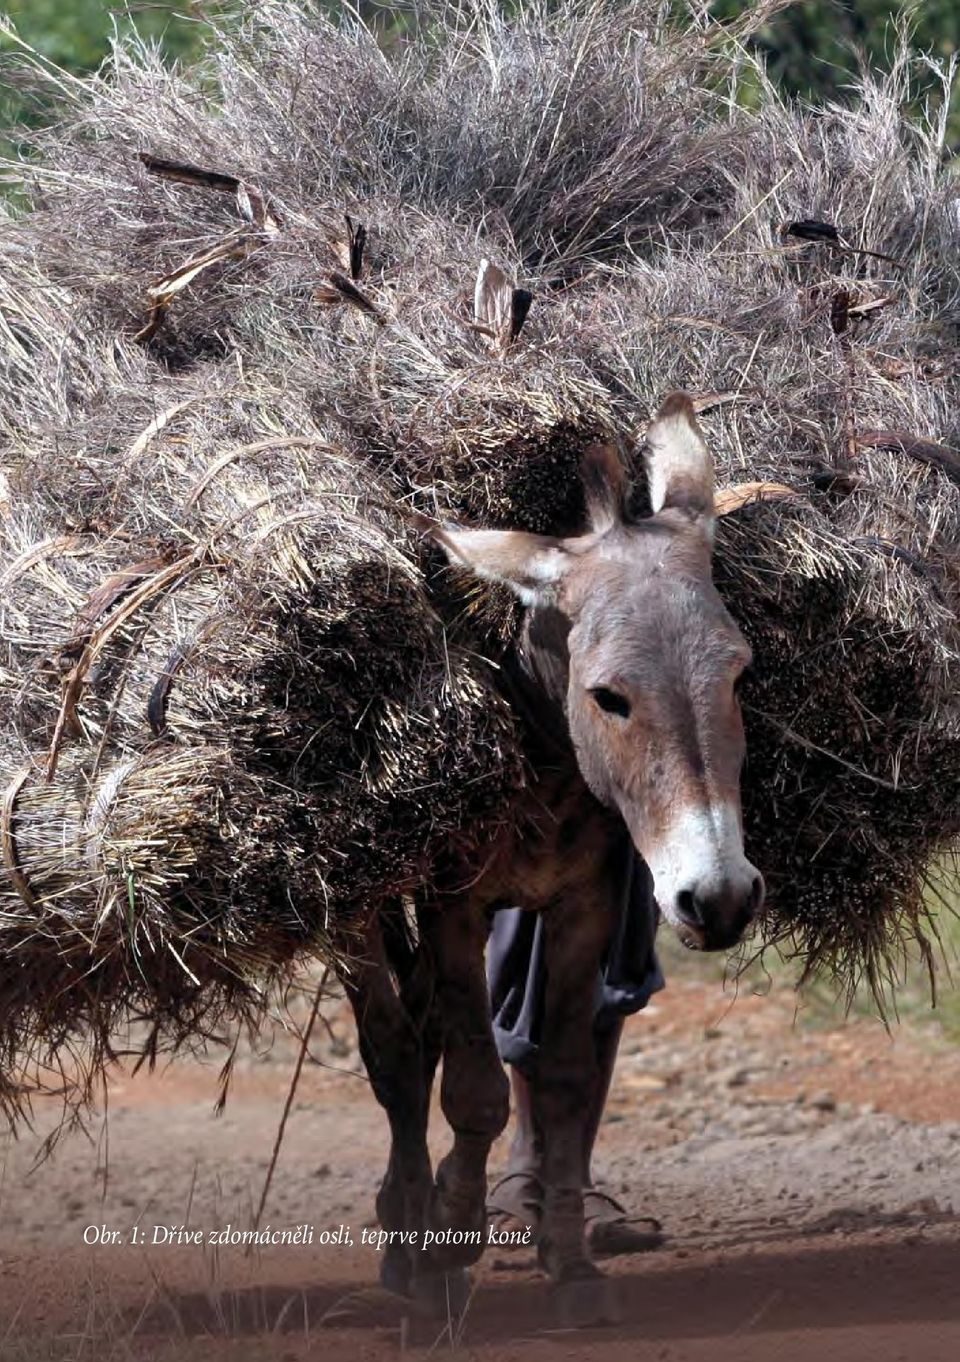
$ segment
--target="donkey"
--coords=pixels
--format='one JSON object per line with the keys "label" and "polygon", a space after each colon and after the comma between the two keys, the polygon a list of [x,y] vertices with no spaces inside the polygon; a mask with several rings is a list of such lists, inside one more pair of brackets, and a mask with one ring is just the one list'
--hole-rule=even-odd
{"label": "donkey", "polygon": [[[589,1259],[585,1246],[582,1189],[583,1124],[599,1079],[591,1028],[595,979],[616,924],[625,854],[631,843],[650,869],[659,910],[692,950],[720,950],[735,944],[762,906],[765,885],[743,850],[739,781],[746,745],[736,689],[751,652],[712,584],[714,481],[712,464],[687,394],[669,394],[647,432],[647,454],[652,516],[630,520],[626,476],[613,448],[594,446],[582,467],[589,526],[574,538],[432,526],[429,532],[453,563],[512,588],[527,607],[521,638],[501,680],[523,726],[532,780],[508,823],[468,862],[451,855],[415,903],[419,945],[412,948],[397,905],[370,920],[363,957],[345,978],[372,1086],[389,1119],[393,1145],[377,1204],[380,1222],[390,1236],[381,1273],[384,1283],[445,1307],[484,1246],[486,1157],[508,1118],[508,1082],[494,1047],[483,954],[491,913],[501,906],[520,906],[543,914],[548,974],[541,1045],[533,1090],[535,1117],[544,1137],[544,1205],[537,1251],[569,1323],[583,1323],[616,1317],[608,1281]],[[442,1054],[441,1106],[454,1138],[433,1179],[425,1139],[433,1072]]]}

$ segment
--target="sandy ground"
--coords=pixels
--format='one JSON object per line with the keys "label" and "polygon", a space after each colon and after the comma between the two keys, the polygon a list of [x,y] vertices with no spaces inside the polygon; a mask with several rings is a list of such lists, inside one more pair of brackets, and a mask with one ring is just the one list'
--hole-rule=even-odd
{"label": "sandy ground", "polygon": [[[800,1359],[953,1360],[960,1356],[960,1054],[930,1026],[885,1030],[878,1022],[861,1019],[823,1029],[797,1020],[792,992],[737,997],[689,968],[628,1029],[601,1139],[599,1165],[611,1189],[662,1220],[671,1237],[667,1249],[615,1265],[626,1317],[617,1328],[574,1334],[559,1330],[529,1252],[487,1254],[458,1336],[438,1339],[434,1351],[487,1362],[568,1358],[594,1362]],[[157,1075],[115,1073],[109,1088],[109,1118],[62,1139],[51,1161],[32,1168],[55,1111],[38,1109],[35,1132],[4,1140],[0,1217],[0,1360],[32,1362],[39,1358],[240,1359],[287,1362],[323,1355],[356,1361],[417,1352],[432,1337],[376,1289],[377,1251],[360,1243],[386,1154],[385,1128],[360,1069],[343,1005],[333,1003],[300,1082],[263,1221],[274,1228],[311,1227],[314,1243],[255,1250],[174,1242],[166,1227],[208,1231],[251,1224],[298,1050],[294,1038],[280,1034],[268,1053],[242,1055],[224,1115],[212,1114],[220,1057],[176,1063]],[[324,1232],[349,1236],[353,1246],[319,1242]],[[446,1147],[442,1121],[436,1121],[435,1149]]]}

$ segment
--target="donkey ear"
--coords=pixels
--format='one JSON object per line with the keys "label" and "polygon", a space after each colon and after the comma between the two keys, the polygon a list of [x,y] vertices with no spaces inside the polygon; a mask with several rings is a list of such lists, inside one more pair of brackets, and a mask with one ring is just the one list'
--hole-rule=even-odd
{"label": "donkey ear", "polygon": [[609,444],[594,444],[586,448],[581,464],[581,472],[589,526],[595,533],[603,533],[624,522],[629,492],[629,482],[625,468],[615,447]]}
{"label": "donkey ear", "polygon": [[453,525],[430,526],[430,537],[443,548],[451,562],[468,568],[484,579],[506,583],[527,606],[537,604],[562,577],[570,563],[570,557],[560,540],[552,537],[517,531],[496,531],[463,529]]}
{"label": "donkey ear", "polygon": [[647,431],[647,464],[652,512],[673,508],[681,510],[712,528],[714,513],[714,472],[712,460],[701,433],[690,396],[683,392],[671,392],[667,396]]}

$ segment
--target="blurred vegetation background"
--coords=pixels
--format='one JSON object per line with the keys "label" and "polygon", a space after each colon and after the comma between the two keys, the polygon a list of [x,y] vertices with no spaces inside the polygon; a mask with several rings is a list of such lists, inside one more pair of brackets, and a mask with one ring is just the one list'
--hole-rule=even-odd
{"label": "blurred vegetation background", "polygon": [[[956,0],[800,0],[773,20],[760,33],[755,45],[765,54],[770,74],[784,90],[817,100],[843,97],[843,89],[857,63],[856,51],[864,52],[871,64],[882,67],[889,63],[898,25],[910,24],[916,50],[940,58],[949,58],[960,51],[960,3]],[[749,8],[749,0],[718,0],[709,7],[715,17],[732,18]],[[960,108],[954,117],[955,137],[960,141]]]}
{"label": "blurred vegetation background", "polygon": [[13,22],[21,36],[57,64],[77,73],[96,68],[106,54],[114,22],[122,29],[134,26],[146,36],[160,39],[171,59],[190,56],[199,43],[200,29],[197,23],[187,23],[184,19],[197,18],[202,8],[188,0],[160,0],[156,3],[131,3],[129,7],[106,0],[4,0],[0,8]]}
{"label": "blurred vegetation background", "polygon": [[[772,76],[785,90],[815,99],[841,98],[860,49],[872,63],[883,67],[893,51],[895,25],[906,20],[913,27],[916,50],[947,58],[960,50],[960,0],[800,0],[765,26],[755,41],[766,57]],[[211,13],[232,7],[229,0],[0,0],[0,15],[6,14],[21,38],[57,64],[78,75],[95,69],[107,54],[112,32],[134,29],[160,45],[168,60],[188,61],[200,52]],[[8,63],[0,67],[0,128],[15,137],[12,128],[42,119],[44,110],[16,82],[16,73]],[[416,0],[355,0],[353,7],[388,37],[403,31],[417,8]],[[750,6],[751,0],[704,0],[704,7],[717,17],[732,18]],[[952,118],[953,149],[960,151],[960,101]],[[16,47],[13,38],[0,32],[0,54]],[[315,0],[336,12],[340,0]],[[683,0],[675,0],[678,13],[689,7]],[[233,0],[234,4],[253,3],[257,0]]]}
{"label": "blurred vegetation background", "polygon": [[[81,74],[95,70],[106,57],[113,32],[137,29],[144,37],[158,41],[169,60],[188,60],[200,50],[204,31],[204,7],[189,0],[160,0],[156,3],[117,4],[115,0],[0,0],[0,15],[5,16],[20,37],[47,58],[72,73]],[[30,123],[43,115],[26,90],[18,87],[15,68],[7,61],[0,68],[0,127],[9,128],[23,122]],[[13,36],[0,30],[0,54],[17,50]]]}

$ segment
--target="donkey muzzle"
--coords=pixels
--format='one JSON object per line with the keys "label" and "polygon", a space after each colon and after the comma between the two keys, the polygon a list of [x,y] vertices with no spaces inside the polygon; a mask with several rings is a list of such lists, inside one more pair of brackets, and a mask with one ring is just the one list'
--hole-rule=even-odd
{"label": "donkey muzzle", "polygon": [[664,908],[667,917],[672,920],[683,943],[692,949],[711,951],[729,949],[737,944],[762,908],[765,890],[762,876],[746,861],[741,872],[733,875],[692,882],[676,892],[672,905]]}

